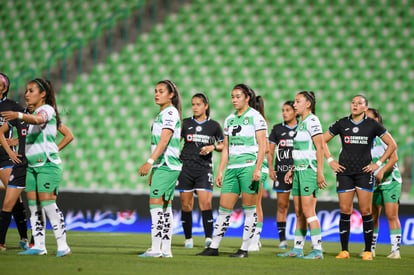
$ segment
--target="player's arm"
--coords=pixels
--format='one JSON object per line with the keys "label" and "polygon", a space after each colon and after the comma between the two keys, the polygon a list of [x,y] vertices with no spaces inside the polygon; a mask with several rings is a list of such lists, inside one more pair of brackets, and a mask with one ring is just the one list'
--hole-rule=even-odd
{"label": "player's arm", "polygon": [[63,135],[63,139],[59,142],[58,147],[59,151],[60,151],[73,141],[74,137],[72,132],[67,126],[62,123],[61,123],[58,128],[58,131]]}
{"label": "player's arm", "polygon": [[327,161],[331,168],[335,173],[344,172],[346,168],[343,166],[339,164],[339,162],[334,159],[331,154],[328,146],[328,142],[334,137],[329,131],[326,131],[323,135],[323,150],[325,158]]}
{"label": "player's arm", "polygon": [[229,144],[229,140],[228,136],[225,136],[222,149],[220,161],[217,173],[216,180],[216,184],[219,188],[220,187],[222,186],[222,182],[223,174],[225,168],[228,162],[229,152],[228,153]]}
{"label": "player's arm", "polygon": [[398,156],[397,151],[394,151],[391,155],[387,163],[380,169],[376,175],[376,182],[379,183],[382,181],[384,174],[384,173],[392,171],[394,166],[397,162],[398,160]]}
{"label": "player's arm", "polygon": [[1,112],[1,114],[7,121],[11,121],[17,119],[23,120],[24,121],[29,124],[40,125],[38,124],[43,124],[47,122],[46,116],[39,113],[35,115],[20,112],[10,111],[4,111],[6,112]]}
{"label": "player's arm", "polygon": [[378,161],[375,163],[371,163],[365,167],[363,169],[364,172],[368,173],[372,173],[378,169],[382,164],[384,162],[396,151],[397,147],[396,143],[392,136],[387,131],[385,134],[381,136],[382,141],[387,145],[387,147],[385,151]]}
{"label": "player's arm", "polygon": [[269,174],[270,178],[274,181],[276,180],[276,174],[274,170],[274,154],[276,146],[276,144],[272,142],[269,142],[269,151],[267,155],[268,164],[269,168]]}
{"label": "player's arm", "polygon": [[9,127],[8,123],[4,123],[0,128],[0,143],[1,145],[9,156],[13,163],[21,163],[21,160],[17,157],[21,156],[19,155],[11,149],[4,135],[9,131]]}
{"label": "player's arm", "polygon": [[323,189],[327,187],[323,173],[324,155],[324,148],[325,144],[324,139],[324,135],[322,134],[317,134],[312,137],[312,140],[315,146],[316,150],[317,170],[317,183],[319,188]]}

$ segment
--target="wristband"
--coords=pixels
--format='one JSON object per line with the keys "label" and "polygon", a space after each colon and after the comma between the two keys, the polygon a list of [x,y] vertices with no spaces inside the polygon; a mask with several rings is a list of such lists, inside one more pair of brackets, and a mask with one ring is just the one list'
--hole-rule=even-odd
{"label": "wristband", "polygon": [[154,159],[150,158],[147,160],[147,163],[151,164],[152,166],[154,162]]}
{"label": "wristband", "polygon": [[376,165],[380,166],[379,167],[383,164],[379,159],[376,163]]}
{"label": "wristband", "polygon": [[331,157],[330,156],[327,160],[328,163],[331,163],[334,159]]}
{"label": "wristband", "polygon": [[18,112],[18,119],[21,120],[23,119],[23,113],[22,112]]}

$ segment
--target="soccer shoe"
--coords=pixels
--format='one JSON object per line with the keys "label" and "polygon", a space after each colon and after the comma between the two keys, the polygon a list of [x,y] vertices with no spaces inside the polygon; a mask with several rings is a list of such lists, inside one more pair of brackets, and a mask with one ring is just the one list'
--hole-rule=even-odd
{"label": "soccer shoe", "polygon": [[370,261],[373,260],[373,256],[371,251],[364,251],[362,258],[362,260],[366,260]]}
{"label": "soccer shoe", "polygon": [[281,241],[278,247],[280,249],[287,249],[287,241],[285,240],[283,241]]}
{"label": "soccer shoe", "polygon": [[230,257],[237,258],[247,258],[248,256],[248,251],[247,251],[240,249],[238,251],[233,254],[230,255]]}
{"label": "soccer shoe", "polygon": [[68,256],[72,253],[69,247],[65,250],[59,251],[57,251],[56,256],[57,257],[61,257]]}
{"label": "soccer shoe", "polygon": [[401,259],[400,252],[399,250],[395,250],[391,252],[392,253],[388,255],[387,258],[392,259]]}
{"label": "soccer shoe", "polygon": [[305,259],[309,259],[314,260],[319,259],[323,259],[323,252],[321,250],[313,249],[309,254],[303,257]]}
{"label": "soccer shoe", "polygon": [[[375,250],[371,250],[372,254],[372,256],[373,258],[377,256],[376,255]],[[361,251],[360,255],[358,256],[363,257],[364,251],[365,250]]]}
{"label": "soccer shoe", "polygon": [[280,253],[276,255],[279,257],[286,257],[299,258],[304,258],[303,249],[293,248],[291,250],[284,253]]}
{"label": "soccer shoe", "polygon": [[45,249],[41,249],[31,248],[29,249],[18,253],[18,255],[45,255],[47,254],[47,250]]}
{"label": "soccer shoe", "polygon": [[193,240],[191,237],[190,239],[186,239],[184,243],[184,247],[189,249],[193,248]]}
{"label": "soccer shoe", "polygon": [[344,250],[340,252],[336,257],[338,259],[349,259],[350,257],[350,255],[348,251]]}
{"label": "soccer shoe", "polygon": [[205,240],[205,248],[208,248],[210,245],[212,241],[212,238],[207,237]]}
{"label": "soccer shoe", "polygon": [[0,245],[0,252],[3,252],[7,250],[5,245],[1,244]]}
{"label": "soccer shoe", "polygon": [[218,256],[219,254],[218,249],[216,249],[208,247],[209,248],[207,248],[201,252],[196,255],[198,256]]}
{"label": "soccer shoe", "polygon": [[138,257],[147,258],[158,258],[162,257],[162,253],[160,252],[152,252],[151,248],[150,248],[145,252],[143,253],[138,255]]}
{"label": "soccer shoe", "polygon": [[19,247],[23,250],[28,250],[30,248],[29,245],[28,240],[26,239],[21,239],[19,242]]}
{"label": "soccer shoe", "polygon": [[165,253],[164,251],[162,254],[162,258],[172,258],[173,256],[171,252]]}

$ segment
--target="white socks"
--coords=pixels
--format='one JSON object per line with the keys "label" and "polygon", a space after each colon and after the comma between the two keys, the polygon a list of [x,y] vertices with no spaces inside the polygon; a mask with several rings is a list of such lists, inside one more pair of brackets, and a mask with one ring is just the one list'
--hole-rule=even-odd
{"label": "white socks", "polygon": [[151,239],[152,243],[151,248],[151,252],[158,253],[162,252],[161,251],[161,242],[163,235],[164,215],[163,210],[161,205],[153,205],[151,209],[150,210],[152,223],[151,230]]}
{"label": "white socks", "polygon": [[32,203],[29,203],[30,217],[30,222],[32,230],[32,234],[34,239],[34,244],[33,249],[45,250],[46,249],[45,242],[45,237],[46,231],[45,233],[46,221],[45,214],[42,208],[35,203],[37,202],[34,202],[34,206]]}
{"label": "white socks", "polygon": [[243,236],[243,241],[241,246],[241,250],[247,251],[255,235],[256,223],[257,223],[256,206],[243,206],[245,217],[244,227]]}
{"label": "white socks", "polygon": [[223,237],[228,228],[230,222],[230,218],[232,210],[221,207],[219,207],[219,214],[216,221],[214,228],[213,236],[212,241],[209,247],[217,250]]}
{"label": "white socks", "polygon": [[63,215],[59,208],[57,206],[55,202],[44,206],[43,207],[53,229],[54,234],[57,241],[58,251],[64,251],[68,249],[70,249],[69,248],[66,241],[66,229]]}

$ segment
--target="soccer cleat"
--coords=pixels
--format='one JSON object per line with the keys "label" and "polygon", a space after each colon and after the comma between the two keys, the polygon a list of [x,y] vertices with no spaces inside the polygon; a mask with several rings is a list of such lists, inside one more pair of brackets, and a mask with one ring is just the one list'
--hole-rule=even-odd
{"label": "soccer cleat", "polygon": [[218,256],[219,254],[218,249],[216,249],[208,247],[209,248],[207,248],[201,252],[196,255],[198,256]]}
{"label": "soccer cleat", "polygon": [[212,241],[212,238],[207,237],[205,240],[205,248],[208,248],[210,245]]}
{"label": "soccer cleat", "polygon": [[283,241],[281,241],[278,247],[280,249],[287,249],[287,241],[285,240]]}
{"label": "soccer cleat", "polygon": [[69,247],[65,250],[61,251],[57,251],[56,256],[57,257],[62,257],[71,255],[72,252],[71,251]]}
{"label": "soccer cleat", "polygon": [[21,239],[19,242],[19,247],[23,250],[28,250],[30,248],[29,245],[28,240],[26,239]]}
{"label": "soccer cleat", "polygon": [[338,259],[349,259],[350,257],[350,255],[348,251],[344,250],[340,252],[336,257]]}
{"label": "soccer cleat", "polygon": [[247,258],[248,256],[248,251],[247,251],[240,249],[238,251],[233,254],[230,255],[230,257],[237,258]]}
{"label": "soccer cleat", "polygon": [[371,251],[364,251],[362,258],[362,260],[369,260],[369,261],[373,260],[373,256]]}
{"label": "soccer cleat", "polygon": [[322,250],[313,249],[308,255],[303,257],[305,259],[309,259],[314,260],[319,259],[323,259],[323,254]]}
{"label": "soccer cleat", "polygon": [[151,248],[150,248],[145,252],[143,253],[138,255],[138,257],[147,258],[158,258],[162,257],[162,253],[160,252],[152,252]]}
{"label": "soccer cleat", "polygon": [[[375,250],[371,250],[372,254],[372,256],[373,258],[377,256],[376,255]],[[361,251],[360,255],[358,256],[363,257],[364,251],[365,250]]]}
{"label": "soccer cleat", "polygon": [[3,252],[7,250],[5,245],[4,244],[0,244],[0,252]]}
{"label": "soccer cleat", "polygon": [[47,254],[47,250],[45,249],[39,249],[31,248],[29,249],[18,253],[18,255],[45,255]]}
{"label": "soccer cleat", "polygon": [[391,252],[392,253],[388,255],[387,258],[392,259],[401,259],[400,252],[399,250],[395,250]]}
{"label": "soccer cleat", "polygon": [[193,248],[193,240],[191,237],[190,239],[186,239],[184,245],[184,247],[189,249]]}
{"label": "soccer cleat", "polygon": [[284,253],[280,253],[276,255],[279,257],[286,257],[299,258],[304,258],[303,249],[293,248],[291,250]]}
{"label": "soccer cleat", "polygon": [[164,253],[162,253],[162,258],[172,258],[173,256],[171,252],[167,253],[162,252]]}

